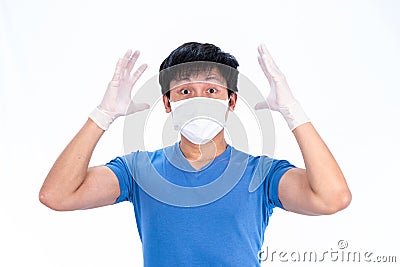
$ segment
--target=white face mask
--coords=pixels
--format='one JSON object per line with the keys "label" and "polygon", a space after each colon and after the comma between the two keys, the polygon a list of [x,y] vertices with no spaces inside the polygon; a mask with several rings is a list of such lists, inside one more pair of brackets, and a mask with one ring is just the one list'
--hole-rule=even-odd
{"label": "white face mask", "polygon": [[175,130],[180,131],[181,134],[191,142],[195,144],[204,144],[212,140],[224,127],[227,119],[229,108],[229,99],[225,100],[222,100],[204,97],[195,97],[175,102],[170,102],[173,122]]}

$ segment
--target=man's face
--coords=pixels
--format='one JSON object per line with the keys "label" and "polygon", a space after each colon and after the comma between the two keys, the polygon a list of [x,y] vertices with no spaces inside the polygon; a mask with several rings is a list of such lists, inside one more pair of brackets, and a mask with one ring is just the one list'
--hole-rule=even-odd
{"label": "man's face", "polygon": [[[226,81],[217,68],[212,68],[210,71],[200,72],[198,74],[185,77],[181,77],[180,79],[172,80],[170,83],[170,97],[169,101],[174,102],[194,97],[206,97],[224,100],[228,100],[228,94],[227,83]],[[166,112],[171,112],[169,105],[167,97],[164,94],[164,101]],[[232,93],[230,106],[232,110],[233,110],[237,95]]]}

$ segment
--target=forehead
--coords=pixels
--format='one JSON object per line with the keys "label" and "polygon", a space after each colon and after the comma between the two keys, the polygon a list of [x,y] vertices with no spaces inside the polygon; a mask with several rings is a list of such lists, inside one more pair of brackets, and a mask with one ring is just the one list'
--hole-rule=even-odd
{"label": "forehead", "polygon": [[191,72],[184,72],[179,75],[170,81],[170,87],[171,91],[172,89],[182,85],[193,83],[208,83],[217,85],[225,87],[227,86],[227,83],[225,79],[222,75],[218,68],[214,67],[212,67],[212,68],[204,70],[197,71]]}

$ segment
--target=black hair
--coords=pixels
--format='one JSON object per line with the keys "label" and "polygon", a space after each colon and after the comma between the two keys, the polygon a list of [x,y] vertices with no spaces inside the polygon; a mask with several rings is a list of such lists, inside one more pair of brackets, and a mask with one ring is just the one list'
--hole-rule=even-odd
{"label": "black hair", "polygon": [[[227,82],[228,96],[230,96],[233,92],[237,92],[238,73],[237,68],[240,65],[234,56],[221,50],[220,48],[212,44],[207,43],[189,42],[180,46],[170,53],[170,55],[161,63],[159,71],[159,82],[161,86],[162,95],[164,94],[169,98],[170,82],[175,79],[182,77],[208,71],[216,67]],[[192,62],[191,64],[182,64],[185,63],[189,63]]]}

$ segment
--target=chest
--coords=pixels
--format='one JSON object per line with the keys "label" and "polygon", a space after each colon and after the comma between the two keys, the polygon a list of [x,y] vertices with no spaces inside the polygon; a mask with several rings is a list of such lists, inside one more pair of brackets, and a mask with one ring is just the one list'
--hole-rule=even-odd
{"label": "chest", "polygon": [[248,184],[243,181],[239,181],[234,188],[216,200],[204,205],[192,207],[183,207],[167,204],[154,198],[139,188],[136,197],[135,208],[136,216],[141,225],[156,225],[161,228],[169,228],[173,225],[173,229],[180,231],[184,231],[189,227],[192,229],[203,229],[223,231],[241,231],[246,228],[251,229],[257,228],[261,226],[264,219],[264,194],[261,188],[253,192],[248,192]]}

